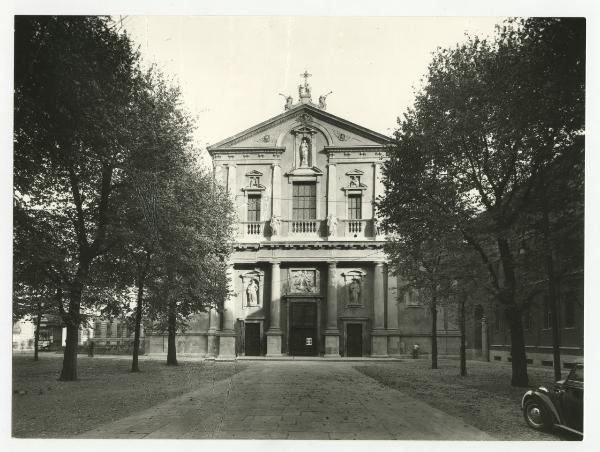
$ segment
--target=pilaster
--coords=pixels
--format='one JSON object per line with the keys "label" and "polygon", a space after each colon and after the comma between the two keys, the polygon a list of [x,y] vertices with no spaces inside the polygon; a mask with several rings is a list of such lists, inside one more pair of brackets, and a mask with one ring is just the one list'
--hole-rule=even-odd
{"label": "pilaster", "polygon": [[397,277],[387,272],[387,310],[386,323],[388,335],[388,354],[391,356],[398,356],[401,354],[400,345],[400,337],[398,313],[397,282]]}
{"label": "pilaster", "polygon": [[338,310],[337,299],[336,262],[328,262],[328,268],[327,291],[327,298],[326,302],[327,306],[327,318],[326,329],[324,333],[325,337],[325,357],[339,357],[339,339],[340,335],[338,327],[338,318],[337,320]]}
{"label": "pilaster", "polygon": [[385,286],[384,277],[388,275],[384,272],[384,266],[383,262],[376,262],[374,268],[373,297],[373,307],[374,311],[373,328],[371,335],[372,341],[371,352],[371,356],[376,357],[388,357],[388,341],[387,332],[385,329],[385,301],[384,288]]}
{"label": "pilaster", "polygon": [[327,216],[337,216],[336,201],[337,196],[336,189],[336,164],[332,163],[328,163],[328,172],[327,195]]}
{"label": "pilaster", "polygon": [[223,313],[223,330],[218,332],[217,334],[219,341],[218,355],[219,359],[235,359],[235,337],[236,335],[234,330],[235,314],[235,297],[233,283],[234,273],[234,269],[233,265],[229,265],[227,269],[229,296],[225,299]]}
{"label": "pilaster", "polygon": [[280,325],[281,311],[281,294],[280,261],[275,261],[271,263],[271,289],[270,312],[270,327],[266,334],[267,338],[267,356],[280,356],[282,352],[282,333]]}
{"label": "pilaster", "polygon": [[281,186],[282,178],[281,167],[279,163],[274,163],[272,166],[272,192],[271,196],[272,206],[272,216],[276,216],[281,217]]}

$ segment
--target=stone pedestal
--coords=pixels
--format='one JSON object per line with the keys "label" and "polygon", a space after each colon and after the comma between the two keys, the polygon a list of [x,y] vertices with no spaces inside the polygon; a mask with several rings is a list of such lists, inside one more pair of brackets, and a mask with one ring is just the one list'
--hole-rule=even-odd
{"label": "stone pedestal", "polygon": [[388,339],[387,337],[388,348],[387,352],[389,356],[397,357],[402,354],[400,342],[400,334],[398,330],[392,330],[388,329],[387,331]]}
{"label": "stone pedestal", "polygon": [[207,337],[207,349],[206,358],[214,358],[218,355],[219,345],[217,335],[218,313],[214,307],[209,310],[209,325]]}
{"label": "stone pedestal", "polygon": [[339,331],[330,332],[325,331],[325,352],[324,357],[340,357],[339,346]]}
{"label": "stone pedestal", "polygon": [[234,360],[236,357],[235,342],[236,336],[234,332],[227,332],[223,331],[218,333],[217,337],[219,341],[218,354],[218,360]]}
{"label": "stone pedestal", "polygon": [[269,332],[266,334],[267,342],[267,352],[266,357],[273,357],[282,356],[282,334],[279,332]]}
{"label": "stone pedestal", "polygon": [[388,357],[388,338],[386,330],[373,330],[371,334],[371,357]]}

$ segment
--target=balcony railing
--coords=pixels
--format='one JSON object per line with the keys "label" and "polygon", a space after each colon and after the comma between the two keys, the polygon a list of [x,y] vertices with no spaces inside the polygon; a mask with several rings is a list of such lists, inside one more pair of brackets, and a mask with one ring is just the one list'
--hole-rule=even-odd
{"label": "balcony railing", "polygon": [[282,220],[277,233],[273,235],[273,230],[268,221],[240,222],[238,240],[251,242],[297,240],[313,240],[324,241],[349,240],[353,241],[368,240],[383,240],[384,230],[375,231],[378,226],[372,219],[339,219],[334,233],[329,235],[327,220],[321,219],[299,220]]}
{"label": "balcony railing", "polygon": [[241,233],[242,237],[249,238],[258,239],[262,239],[264,235],[264,222],[258,222],[254,221],[252,222],[240,222],[241,229]]}
{"label": "balcony railing", "polygon": [[346,239],[356,239],[375,238],[375,233],[373,225],[373,221],[370,219],[355,219],[351,220],[340,220],[343,225],[343,237]]}
{"label": "balcony railing", "polygon": [[314,234],[319,232],[320,220],[293,220],[289,221],[291,234]]}

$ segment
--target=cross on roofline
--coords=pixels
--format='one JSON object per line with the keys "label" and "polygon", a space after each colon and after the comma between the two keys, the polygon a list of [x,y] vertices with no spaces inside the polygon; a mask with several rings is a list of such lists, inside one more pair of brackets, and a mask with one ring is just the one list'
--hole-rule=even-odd
{"label": "cross on roofline", "polygon": [[304,77],[305,81],[304,82],[306,86],[308,77],[312,76],[312,74],[309,74],[306,69],[305,72],[299,76]]}

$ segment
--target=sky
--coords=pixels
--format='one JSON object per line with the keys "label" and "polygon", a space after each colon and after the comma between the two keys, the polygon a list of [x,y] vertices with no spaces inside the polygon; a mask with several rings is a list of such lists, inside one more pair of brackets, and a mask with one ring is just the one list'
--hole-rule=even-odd
{"label": "sky", "polygon": [[279,93],[298,97],[298,86],[303,80],[299,75],[306,70],[313,76],[308,78],[315,104],[319,95],[334,91],[327,99],[327,111],[386,135],[391,135],[396,127],[396,119],[413,103],[415,88],[419,87],[436,47],[451,47],[464,40],[466,32],[480,36],[492,36],[495,25],[502,22],[502,17],[336,17],[178,16],[115,16],[139,47],[144,64],[156,64],[164,74],[180,86],[185,108],[196,118],[197,128],[195,138],[197,147],[203,148],[283,112],[284,99]]}

